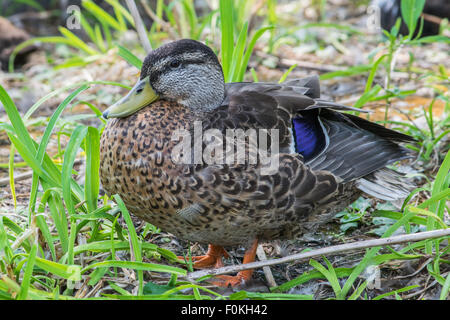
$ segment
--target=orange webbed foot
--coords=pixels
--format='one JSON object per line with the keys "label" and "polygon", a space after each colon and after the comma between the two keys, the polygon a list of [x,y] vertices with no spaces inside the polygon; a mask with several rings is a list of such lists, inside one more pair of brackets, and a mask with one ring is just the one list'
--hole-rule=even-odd
{"label": "orange webbed foot", "polygon": [[238,274],[234,276],[226,275],[220,275],[216,276],[208,281],[210,283],[216,286],[221,287],[236,287],[240,285],[243,285],[251,279],[253,271],[253,269],[249,270],[247,270],[239,272]]}
{"label": "orange webbed foot", "polygon": [[[224,287],[230,287],[228,286],[234,287],[245,284],[247,282],[251,279],[253,273],[253,269],[249,269],[251,270],[246,270],[238,272],[236,276],[222,275],[218,275],[207,281],[215,286]],[[255,261],[257,247],[259,242],[255,239],[253,242],[251,247],[246,251],[244,255],[243,264],[249,263]]]}
{"label": "orange webbed foot", "polygon": [[[210,244],[207,251],[206,255],[200,256],[194,256],[190,258],[193,263],[193,267],[197,269],[208,268],[212,267],[217,268],[222,267],[223,265],[222,257],[225,256],[227,259],[229,256],[225,249],[223,247]],[[177,258],[183,259],[183,257],[179,257]]]}

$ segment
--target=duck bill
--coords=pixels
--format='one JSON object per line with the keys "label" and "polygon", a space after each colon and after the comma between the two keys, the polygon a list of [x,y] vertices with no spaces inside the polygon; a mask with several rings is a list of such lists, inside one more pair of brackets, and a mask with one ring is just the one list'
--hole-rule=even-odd
{"label": "duck bill", "polygon": [[125,117],[134,113],[153,102],[159,99],[159,97],[150,85],[148,77],[138,81],[128,94],[104,111],[103,116],[105,119],[114,118],[118,118]]}

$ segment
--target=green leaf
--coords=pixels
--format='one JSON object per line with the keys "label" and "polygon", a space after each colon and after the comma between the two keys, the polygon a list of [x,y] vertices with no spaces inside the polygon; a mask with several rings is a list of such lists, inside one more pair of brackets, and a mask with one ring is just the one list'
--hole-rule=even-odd
{"label": "green leaf", "polygon": [[130,51],[126,48],[120,45],[118,45],[119,50],[118,52],[119,56],[120,56],[130,64],[134,66],[140,70],[142,67],[143,62]]}
{"label": "green leaf", "polygon": [[37,257],[35,262],[38,267],[46,271],[63,278],[73,281],[81,281],[81,267],[77,265],[69,265],[58,263]]}
{"label": "green leaf", "polygon": [[425,4],[425,0],[401,0],[401,12],[403,19],[409,30],[409,35],[407,36],[411,39],[417,26],[417,22],[423,10]]}
{"label": "green leaf", "polygon": [[170,290],[174,288],[176,286],[167,284],[168,285],[161,285],[151,282],[147,282],[149,283],[146,283],[143,289],[143,294],[146,295],[159,294],[163,294],[169,290]]}

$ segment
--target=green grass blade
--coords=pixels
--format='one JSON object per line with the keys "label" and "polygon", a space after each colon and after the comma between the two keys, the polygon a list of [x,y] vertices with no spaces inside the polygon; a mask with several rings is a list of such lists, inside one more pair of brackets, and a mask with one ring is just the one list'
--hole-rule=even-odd
{"label": "green grass blade", "polygon": [[241,30],[236,44],[234,48],[232,56],[232,60],[229,73],[228,72],[228,77],[226,78],[226,82],[236,82],[237,80],[237,76],[239,72],[239,67],[241,66],[242,60],[244,54],[245,46],[247,38],[248,27],[248,23],[246,22]]}
{"label": "green grass blade", "polygon": [[433,205],[439,201],[447,199],[450,197],[450,189],[448,188],[442,191],[435,193],[428,199],[421,203],[418,207],[423,209],[431,205]]}
{"label": "green grass blade", "polygon": [[[121,211],[129,232],[129,236],[131,243],[132,248],[134,255],[136,261],[140,263],[142,260],[141,247],[138,240],[137,234],[135,228],[128,211],[124,203],[118,194],[113,196],[115,201],[119,207]],[[138,270],[139,289],[138,290],[140,296],[143,292],[143,275],[142,270]]]}
{"label": "green grass blade", "polygon": [[292,71],[294,69],[297,67],[297,64],[292,65],[284,74],[283,74],[278,83],[280,83],[284,82]]}
{"label": "green grass blade", "polygon": [[[276,292],[285,292],[297,286],[307,282],[314,279],[321,279],[325,277],[318,271],[312,271],[306,272],[296,278],[284,283],[277,287],[271,288],[271,291]],[[347,277],[352,273],[353,268],[336,268],[335,270],[337,277]]]}
{"label": "green grass blade", "polygon": [[72,32],[64,27],[61,26],[57,29],[70,41],[70,45],[79,49],[91,55],[95,55],[100,53],[99,52],[89,46]]}
{"label": "green grass blade", "polygon": [[[443,191],[449,188],[447,177],[450,171],[450,150],[446,155],[443,162],[440,167],[436,176],[435,180],[433,184],[432,192],[432,196],[434,196],[442,191]],[[442,208],[445,201],[444,199],[431,205],[430,203],[429,210],[437,214],[442,220],[443,217],[443,211],[437,209],[441,206]]]}
{"label": "green grass blade", "polygon": [[43,215],[37,215],[36,218],[36,224],[38,227],[40,231],[48,246],[53,260],[56,260],[56,252],[52,236],[49,228]]}
{"label": "green grass blade", "polygon": [[[117,17],[117,12],[121,12],[120,13],[127,21],[132,27],[135,27],[134,19],[133,18],[129,11],[120,4],[118,0],[107,0],[105,1],[115,8],[116,15]],[[124,29],[125,31],[126,29],[126,25],[123,25]]]}
{"label": "green grass blade", "polygon": [[0,84],[0,101],[3,105],[5,110],[12,125],[15,133],[27,149],[36,150],[33,141],[26,128],[21,116],[18,111],[14,103],[4,88]]}
{"label": "green grass blade", "polygon": [[440,296],[440,300],[446,300],[449,295],[450,287],[450,273],[449,273],[442,288]]}
{"label": "green grass blade", "polygon": [[[44,159],[45,152],[50,139],[52,133],[57,121],[62,113],[65,109],[75,98],[78,95],[85,90],[88,89],[88,85],[83,85],[68,96],[57,108],[50,119],[45,130],[38,148],[37,153],[36,159],[42,164]],[[38,180],[39,176],[37,174],[33,174],[32,188],[30,194],[29,206],[30,212],[34,212],[36,199],[38,190]]]}
{"label": "green grass blade", "polygon": [[334,270],[334,269],[329,261],[324,257],[325,262],[327,263],[328,269],[328,270],[320,264],[320,263],[313,259],[311,259],[309,263],[312,266],[318,271],[323,274],[329,282],[331,286],[332,287],[337,299],[341,300],[345,297],[342,296],[342,290],[340,286],[339,281]]}
{"label": "green grass blade", "polygon": [[82,2],[82,6],[98,19],[101,22],[106,24],[119,31],[124,31],[119,23],[108,13],[99,6],[92,1],[88,0],[83,0]]}
{"label": "green grass blade", "polygon": [[[122,250],[130,250],[129,241],[116,240],[110,241],[112,240],[104,240],[102,241],[97,241],[84,244],[74,247],[74,254],[76,255],[86,251],[97,252],[106,252],[110,251],[113,246],[115,251]],[[157,251],[158,248],[157,245],[150,243],[142,243],[142,249],[146,251]]]}
{"label": "green grass blade", "polygon": [[99,48],[102,52],[106,52],[107,50],[103,36],[99,24],[95,24],[94,29],[95,39],[96,37],[96,43]]}
{"label": "green grass blade", "polygon": [[237,79],[236,79],[238,82],[243,81],[244,75],[248,65],[254,47],[258,39],[268,30],[270,30],[274,28],[273,26],[269,26],[260,29],[254,34],[248,46],[247,46],[245,54],[241,64]]}
{"label": "green grass blade", "polygon": [[14,61],[18,53],[23,49],[27,47],[36,43],[42,43],[40,42],[49,43],[58,43],[62,44],[71,45],[72,44],[70,40],[66,38],[59,36],[52,36],[50,37],[38,37],[27,40],[21,43],[15,47],[9,58],[8,67],[8,71],[12,73],[14,70]]}
{"label": "green grass blade", "polygon": [[142,67],[143,62],[130,51],[126,48],[120,45],[118,45],[119,50],[118,52],[119,56],[120,56],[130,64],[134,66],[140,70]]}
{"label": "green grass blade", "polygon": [[373,99],[373,97],[375,97],[381,89],[382,89],[380,85],[376,84],[378,85],[376,85],[368,91],[363,94],[355,103],[353,106],[355,108],[362,108],[365,104]]}
{"label": "green grass blade", "polygon": [[372,87],[372,84],[377,71],[380,63],[387,57],[388,57],[388,54],[384,54],[376,60],[374,64],[373,64],[368,77],[365,88],[364,93],[369,92]]}
{"label": "green grass blade", "polygon": [[88,211],[92,212],[97,209],[97,204],[99,192],[99,183],[100,153],[100,134],[97,128],[92,127],[88,127],[87,135],[86,140],[86,161],[85,184],[85,198],[87,203]]}
{"label": "green grass blade", "polygon": [[75,10],[74,13],[73,13],[80,23],[83,29],[89,37],[93,43],[97,45],[98,47],[97,38],[95,34],[94,31],[89,23],[81,12],[82,11]]}
{"label": "green grass blade", "polygon": [[[373,217],[383,217],[392,219],[396,220],[400,219],[403,215],[401,212],[397,212],[384,210],[377,210],[370,215]],[[426,225],[427,221],[428,220],[422,217],[413,217],[409,220],[413,223],[419,224],[422,225]]]}
{"label": "green grass blade", "polygon": [[73,281],[81,281],[81,267],[76,265],[68,265],[59,263],[36,257],[35,265],[44,270],[60,277],[66,279]]}
{"label": "green grass blade", "polygon": [[[131,87],[117,82],[107,81],[82,81],[84,82],[79,82],[71,84],[53,91],[41,98],[34,104],[28,110],[25,114],[23,118],[26,120],[30,118],[33,113],[46,101],[51,98],[67,90],[85,85],[92,85],[96,84],[109,85],[119,86],[129,90],[131,89]],[[1,89],[0,91],[0,96],[1,94]]]}
{"label": "green grass blade", "polygon": [[17,206],[17,201],[15,189],[14,174],[14,162],[15,150],[14,145],[11,145],[10,148],[10,152],[8,166],[9,182],[11,193],[13,199],[14,207],[15,209]]}
{"label": "green grass blade", "polygon": [[220,20],[221,36],[221,59],[224,75],[228,79],[234,46],[233,13],[233,2],[230,0],[220,0],[219,3]]}
{"label": "green grass blade", "polygon": [[52,179],[48,173],[44,171],[45,170],[41,167],[39,162],[35,159],[34,154],[33,152],[29,150],[21,140],[15,136],[9,133],[7,133],[9,138],[19,152],[22,157],[25,161],[32,169],[35,172],[44,179],[51,183],[56,184],[57,182],[58,181]]}
{"label": "green grass blade", "polygon": [[69,235],[68,222],[61,195],[61,190],[53,189],[47,189],[42,196],[39,211],[45,211],[45,204],[47,203],[50,210],[50,214],[55,225],[59,240],[60,240],[62,252],[67,253],[69,245]]}
{"label": "green grass blade", "polygon": [[396,290],[382,294],[372,299],[373,300],[381,300],[381,299],[391,295],[393,295],[407,291],[414,289],[420,286],[418,285],[411,285],[413,286],[409,286]]}
{"label": "green grass blade", "polygon": [[187,272],[186,270],[180,268],[159,264],[132,261],[112,260],[108,260],[110,261],[105,261],[93,263],[81,270],[81,274],[83,274],[88,270],[100,267],[116,267],[133,269],[139,271],[151,271],[156,272],[175,273],[181,275],[186,276]]}
{"label": "green grass blade", "polygon": [[349,300],[354,300],[358,299],[358,297],[362,294],[363,290],[367,287],[367,281],[365,281],[360,285],[358,287],[352,294],[348,299]]}
{"label": "green grass blade", "polygon": [[358,75],[366,73],[372,69],[372,65],[357,65],[359,66],[350,67],[344,70],[334,71],[325,73],[319,76],[321,80],[326,80],[331,79],[337,77],[345,77]]}
{"label": "green grass blade", "polygon": [[74,130],[71,136],[66,149],[64,156],[62,170],[62,179],[61,183],[62,187],[64,201],[66,205],[67,210],[70,215],[75,214],[75,205],[72,198],[71,184],[72,170],[76,155],[81,144],[87,133],[87,127],[79,125]]}
{"label": "green grass blade", "polygon": [[28,293],[33,270],[35,262],[37,249],[37,244],[35,243],[32,247],[28,256],[27,262],[25,270],[23,277],[19,294],[17,298],[19,300],[24,300],[28,298]]}

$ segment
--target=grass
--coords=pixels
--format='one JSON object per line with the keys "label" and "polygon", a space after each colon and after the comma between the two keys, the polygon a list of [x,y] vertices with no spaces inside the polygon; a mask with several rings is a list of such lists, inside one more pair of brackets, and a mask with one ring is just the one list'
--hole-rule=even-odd
{"label": "grass", "polygon": [[[330,284],[332,295],[328,298],[341,300],[401,298],[419,288],[410,285],[377,295],[368,290],[372,280],[366,274],[367,270],[380,270],[389,263],[410,260],[426,260],[425,272],[440,288],[439,299],[448,299],[450,287],[448,239],[425,240],[399,248],[373,248],[366,251],[358,263],[350,267],[338,267],[325,257],[321,260],[311,260],[309,270],[265,293],[241,291],[230,294],[222,294],[200,282],[196,284],[185,281],[186,268],[173,252],[147,240],[161,232],[149,223],[137,230],[121,198],[116,195],[111,198],[99,195],[99,142],[104,123],[96,100],[85,101],[84,94],[93,86],[112,86],[129,87],[121,83],[101,81],[91,81],[72,84],[47,94],[35,103],[22,115],[6,90],[0,85],[0,99],[10,122],[0,123],[0,127],[12,141],[8,164],[11,194],[16,204],[14,169],[20,167],[13,157],[17,152],[22,158],[20,166],[27,166],[34,172],[27,208],[16,206],[14,214],[18,219],[0,214],[0,299],[94,299],[95,288],[102,281],[108,284],[110,290],[95,299],[141,300],[146,299],[232,300],[253,299],[313,299],[312,295],[291,293],[295,288],[317,279],[324,279]],[[412,122],[390,121],[388,106],[384,123],[415,137],[419,144],[407,146],[418,153],[418,159],[426,162],[437,158],[436,170],[427,176],[428,181],[409,195],[401,209],[382,207],[369,208],[366,200],[362,199],[341,214],[341,235],[360,226],[378,227],[372,233],[385,237],[401,232],[447,228],[445,214],[449,212],[450,154],[441,144],[450,131],[448,117],[435,119],[433,108],[438,99],[445,101],[448,116],[448,99],[443,93],[437,96],[423,112],[427,125],[426,129],[420,128]],[[148,34],[153,46],[166,36],[164,26],[175,30],[176,35],[213,42],[207,31],[212,30],[213,36],[220,32],[221,45],[217,47],[227,81],[241,81],[249,75],[248,65],[257,42],[263,43],[268,52],[275,52],[278,41],[283,40],[283,29],[278,25],[280,18],[275,15],[276,1],[269,1],[262,26],[250,29],[251,6],[237,4],[231,7],[228,0],[220,0],[218,8],[199,15],[191,0],[181,0],[167,3],[157,0],[155,14],[161,21],[152,25]],[[112,48],[118,48],[118,55],[139,69],[143,63],[132,51],[117,42],[121,33],[133,27],[133,21],[126,8],[115,0],[106,1],[114,14],[108,13],[92,1],[84,0],[78,17],[90,42],[84,41],[63,26],[59,30],[62,36],[37,38],[21,44],[15,51],[38,41],[65,45],[84,55],[66,61],[62,67],[77,67],[91,62]],[[420,21],[417,14],[423,1],[412,1],[402,7],[403,17],[410,29],[409,36],[398,36],[398,25],[385,34],[384,53],[372,58],[369,64],[353,66],[345,70],[321,75],[322,80],[367,74],[364,90],[354,105],[359,108],[372,101],[387,101],[413,94],[414,90],[393,87],[391,75],[395,67],[395,55],[400,48],[435,42],[448,42],[443,36],[413,38],[413,34]],[[44,132],[38,141],[30,134],[34,113],[50,99],[62,93],[67,95],[45,122]],[[63,116],[66,109],[81,102],[90,107],[92,120],[96,118],[98,126],[86,125],[83,121]],[[305,24],[301,28],[329,28],[358,35],[359,31],[351,27],[323,21]],[[73,168],[78,158],[86,164],[83,183],[78,181],[82,174]],[[426,75],[441,80],[446,78],[446,70]],[[124,278],[133,279],[132,290],[119,281]],[[297,66],[293,65],[280,77],[283,82]],[[56,139],[58,147],[56,154],[47,149]],[[384,86],[376,82],[381,74],[385,78]],[[88,287],[92,294],[79,289],[80,285]],[[252,69],[250,74],[257,80],[256,70]],[[322,15],[325,2],[319,1]],[[9,62],[12,69],[15,54]],[[383,219],[378,226],[375,219]]]}

